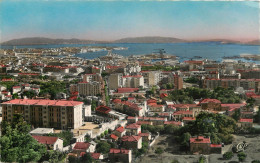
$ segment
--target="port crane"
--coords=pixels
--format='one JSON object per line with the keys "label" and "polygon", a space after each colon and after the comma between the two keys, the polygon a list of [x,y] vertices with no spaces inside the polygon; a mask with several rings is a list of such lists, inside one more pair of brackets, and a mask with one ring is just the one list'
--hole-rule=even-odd
{"label": "port crane", "polygon": [[164,59],[164,53],[165,53],[167,52],[163,49],[153,49],[155,50],[154,53],[158,53],[162,59],[163,57]]}

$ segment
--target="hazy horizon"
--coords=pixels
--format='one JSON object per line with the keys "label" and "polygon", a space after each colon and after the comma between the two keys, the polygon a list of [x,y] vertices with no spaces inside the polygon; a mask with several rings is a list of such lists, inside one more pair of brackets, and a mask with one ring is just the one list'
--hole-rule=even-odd
{"label": "hazy horizon", "polygon": [[1,37],[0,42],[16,39],[30,37],[39,37],[69,39],[74,38],[78,39],[104,41],[111,41],[128,37],[139,37],[150,36],[171,37],[187,40],[201,40],[224,39],[240,41],[244,42],[259,39],[259,2],[249,1],[176,1],[157,2],[153,1],[108,1],[49,1],[13,1],[2,0],[0,3],[0,27]]}

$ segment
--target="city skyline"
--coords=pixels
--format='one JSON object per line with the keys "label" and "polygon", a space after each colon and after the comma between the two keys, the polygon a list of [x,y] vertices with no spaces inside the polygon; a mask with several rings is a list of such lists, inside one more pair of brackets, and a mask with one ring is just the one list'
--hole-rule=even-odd
{"label": "city skyline", "polygon": [[241,1],[237,2],[231,1],[212,2],[198,1],[159,2],[151,1],[147,2],[133,1],[109,1],[100,1],[96,2],[90,1],[9,1],[3,0],[0,4],[0,22],[1,38],[0,42],[18,38],[33,37],[66,38],[64,39],[74,38],[90,40],[111,41],[127,37],[157,36],[168,37],[172,37],[189,40],[218,39],[228,39],[242,41],[249,41],[259,39],[259,3],[253,1],[249,2]]}

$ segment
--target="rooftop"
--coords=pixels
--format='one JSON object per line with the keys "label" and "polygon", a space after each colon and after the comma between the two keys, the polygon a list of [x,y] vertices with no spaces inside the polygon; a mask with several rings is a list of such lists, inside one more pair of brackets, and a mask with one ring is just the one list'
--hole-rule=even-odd
{"label": "rooftop", "polygon": [[54,137],[44,136],[39,136],[33,135],[32,137],[40,143],[43,144],[53,144],[57,141],[58,137]]}
{"label": "rooftop", "polygon": [[59,100],[55,100],[39,99],[15,99],[8,101],[1,104],[5,104],[22,105],[37,105],[54,106],[75,106],[83,104],[83,102],[75,101]]}

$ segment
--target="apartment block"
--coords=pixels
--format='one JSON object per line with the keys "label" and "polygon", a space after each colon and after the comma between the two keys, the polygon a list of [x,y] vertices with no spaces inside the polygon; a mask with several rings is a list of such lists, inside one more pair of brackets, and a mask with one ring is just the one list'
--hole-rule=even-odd
{"label": "apartment block", "polygon": [[78,91],[80,95],[91,96],[97,96],[95,95],[101,94],[101,87],[102,87],[100,82],[92,81],[94,82],[80,82],[78,85]]}
{"label": "apartment block", "polygon": [[17,114],[21,114],[27,122],[31,124],[35,127],[53,128],[62,129],[71,129],[80,127],[83,124],[82,113],[83,102],[75,101],[53,100],[49,100],[21,99],[16,99],[2,103],[3,119],[10,122],[13,120],[13,115]]}

